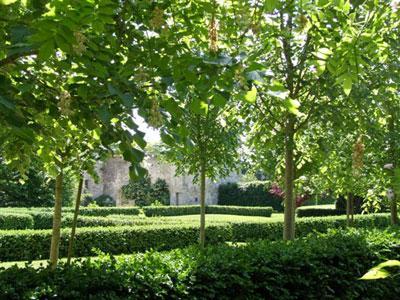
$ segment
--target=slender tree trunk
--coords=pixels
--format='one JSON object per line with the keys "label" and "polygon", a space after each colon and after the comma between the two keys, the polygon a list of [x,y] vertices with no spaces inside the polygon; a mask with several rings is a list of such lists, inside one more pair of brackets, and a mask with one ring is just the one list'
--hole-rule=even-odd
{"label": "slender tree trunk", "polygon": [[61,228],[61,219],[62,197],[62,187],[63,173],[64,172],[60,171],[56,178],[55,195],[55,201],[53,217],[53,224],[51,241],[50,254],[50,260],[51,270],[56,268],[59,255],[60,232]]}
{"label": "slender tree trunk", "polygon": [[200,176],[200,236],[199,241],[200,247],[204,248],[205,242],[205,192],[206,188],[205,184],[206,184],[205,168],[205,164],[203,161],[201,165]]}
{"label": "slender tree trunk", "polygon": [[394,113],[391,110],[390,115],[388,122],[389,142],[389,155],[390,161],[393,165],[393,170],[391,170],[391,183],[392,187],[391,188],[394,194],[394,195],[390,201],[391,220],[391,224],[394,225],[398,224],[398,214],[396,196],[396,192],[394,188],[394,168],[397,166],[396,161],[396,142],[394,137],[393,136],[395,133],[394,119],[395,119]]}
{"label": "slender tree trunk", "polygon": [[79,207],[80,207],[82,191],[83,183],[83,176],[81,175],[79,179],[78,188],[75,205],[74,215],[72,224],[71,233],[69,241],[67,259],[67,264],[71,264],[70,263],[73,253],[74,242],[76,229],[77,225],[77,220],[79,212]]}
{"label": "slender tree trunk", "polygon": [[295,209],[294,186],[294,164],[295,166],[294,157],[294,117],[290,115],[287,122],[285,130],[285,186],[284,209],[284,223],[283,240],[293,240],[295,236]]}
{"label": "slender tree trunk", "polygon": [[350,193],[348,193],[346,201],[346,212],[347,226],[353,226],[354,218],[354,198],[352,194]]}

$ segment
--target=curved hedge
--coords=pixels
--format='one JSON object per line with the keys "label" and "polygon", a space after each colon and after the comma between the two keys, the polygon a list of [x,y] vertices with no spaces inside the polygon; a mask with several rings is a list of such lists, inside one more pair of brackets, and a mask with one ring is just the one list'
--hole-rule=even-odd
{"label": "curved hedge", "polygon": [[388,232],[352,230],[353,231],[331,231],[327,234],[312,236],[292,242],[260,242],[238,247],[232,247],[225,245],[214,246],[201,250],[196,247],[160,253],[152,252],[114,258],[106,256],[93,260],[89,259],[73,262],[71,267],[61,263],[54,272],[44,267],[35,268],[31,266],[0,269],[0,299],[94,299],[278,299],[282,300],[305,299],[397,299],[400,292],[400,281],[396,278],[373,281],[364,281],[358,280],[368,269],[389,257],[393,259],[400,259],[400,239],[398,234]]}
{"label": "curved hedge", "polygon": [[[157,224],[145,226],[106,227],[78,228],[76,233],[75,252],[76,256],[89,256],[94,254],[93,248],[112,254],[120,254],[144,251],[153,248],[160,250],[164,250],[187,247],[198,242],[198,226],[194,225],[174,224],[163,225]],[[51,234],[51,230],[5,230],[0,232],[0,261],[7,261],[44,259],[48,258]],[[248,222],[230,223],[207,226],[206,239],[208,244],[214,244],[227,241],[238,242],[246,242],[260,239],[277,240],[282,239],[283,223],[279,222],[260,223]],[[320,232],[325,232],[330,228],[344,228],[346,224],[346,217],[341,216],[337,217],[311,218],[300,219],[296,223],[296,233],[299,238],[315,231]],[[376,227],[383,228],[390,224],[389,214],[379,214],[355,216],[355,226],[362,228]],[[61,234],[60,257],[65,256],[70,232],[70,229],[63,229]]]}
{"label": "curved hedge", "polygon": [[[206,206],[206,214],[227,214],[234,215],[255,216],[259,216],[270,217],[272,213],[272,207],[251,207],[229,206],[215,205]],[[195,205],[188,205],[184,206],[155,206],[143,207],[144,214],[148,217],[161,216],[172,216],[191,215],[195,215],[200,213],[200,207]]]}

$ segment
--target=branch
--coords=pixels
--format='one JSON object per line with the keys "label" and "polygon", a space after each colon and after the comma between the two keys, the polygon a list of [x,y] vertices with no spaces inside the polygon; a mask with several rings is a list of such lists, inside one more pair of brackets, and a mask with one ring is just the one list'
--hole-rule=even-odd
{"label": "branch", "polygon": [[0,61],[0,67],[14,62],[18,59],[24,57],[36,54],[37,52],[37,50],[28,50],[30,51],[25,51],[20,53],[16,53],[9,56],[1,60]]}
{"label": "branch", "polygon": [[[270,106],[266,105],[264,105],[271,116],[277,124],[278,124],[282,127],[284,127],[284,123],[278,120],[278,119],[275,115],[270,108]],[[263,103],[264,104],[265,104],[264,98],[263,98],[261,93],[259,93],[259,96]]]}
{"label": "branch", "polygon": [[263,110],[261,108],[257,103],[257,101],[255,102],[255,106],[260,112],[262,117],[270,128],[271,130],[278,134],[279,133],[277,129],[275,127],[270,121],[267,117]]}

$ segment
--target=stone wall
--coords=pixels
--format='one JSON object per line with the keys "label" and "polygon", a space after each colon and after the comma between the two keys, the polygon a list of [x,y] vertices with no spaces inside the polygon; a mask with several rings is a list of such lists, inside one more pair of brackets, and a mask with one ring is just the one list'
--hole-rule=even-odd
{"label": "stone wall", "polygon": [[[115,199],[118,206],[125,204],[132,204],[126,202],[121,193],[121,188],[129,182],[129,164],[120,157],[113,157],[102,163],[98,163],[97,170],[100,180],[96,184],[93,179],[86,174],[85,177],[85,190],[95,198],[103,194],[109,195]],[[154,158],[147,157],[144,163],[144,167],[148,170],[152,183],[159,178],[165,180],[168,185],[170,193],[170,205],[177,205],[199,204],[200,190],[198,184],[193,184],[193,176],[186,175],[182,176],[175,176],[175,167],[167,163],[158,161]],[[230,182],[236,182],[240,180],[240,175],[236,174],[231,175],[216,182],[209,180],[206,181],[206,204],[216,204],[218,196],[218,187],[221,183]]]}

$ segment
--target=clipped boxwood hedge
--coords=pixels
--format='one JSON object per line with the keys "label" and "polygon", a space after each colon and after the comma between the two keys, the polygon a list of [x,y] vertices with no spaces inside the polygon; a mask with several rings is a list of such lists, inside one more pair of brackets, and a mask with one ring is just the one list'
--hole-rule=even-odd
{"label": "clipped boxwood hedge", "polygon": [[[93,208],[81,207],[80,210],[80,215],[87,216],[98,216],[98,217],[111,215],[112,214],[136,215],[140,215],[140,209],[137,207],[99,207]],[[64,208],[63,211],[72,213],[75,210],[72,208]]]}
{"label": "clipped boxwood hedge", "polygon": [[[198,243],[198,226],[193,225],[175,224],[163,225],[157,224],[145,226],[106,227],[78,228],[76,235],[75,252],[76,256],[89,256],[94,254],[93,248],[112,254],[120,254],[144,251],[153,248],[160,250],[166,250],[176,248],[181,248]],[[48,255],[51,235],[51,230],[5,230],[0,232],[0,261],[47,259]],[[238,242],[243,242],[261,239],[278,240],[282,238],[283,222],[256,223],[244,222],[208,226],[206,233],[207,243],[214,244],[227,241]],[[297,236],[304,236],[314,231],[325,232],[330,228],[344,228],[346,223],[346,217],[340,216],[338,217],[310,218],[301,219],[296,222],[296,228]],[[376,227],[381,228],[387,227],[390,223],[389,214],[355,216],[355,226],[362,228]],[[70,229],[63,229],[61,236],[60,255],[65,256]]]}
{"label": "clipped boxwood hedge", "polygon": [[297,213],[297,217],[308,217],[327,216],[335,216],[347,214],[346,213],[345,211],[333,208],[324,208],[304,207],[299,207],[301,208],[297,208],[296,213]]}
{"label": "clipped boxwood hedge", "polygon": [[0,213],[0,229],[32,229],[33,227],[34,222],[33,218],[29,214],[17,213]]}
{"label": "clipped boxwood hedge", "polygon": [[36,268],[31,266],[0,269],[0,299],[192,299],[279,299],[283,300],[302,299],[397,299],[400,292],[400,281],[396,278],[373,281],[364,281],[358,280],[369,268],[387,259],[400,259],[400,239],[398,233],[360,230],[350,231],[331,231],[327,234],[314,235],[291,242],[259,242],[237,247],[225,245],[214,246],[201,250],[196,247],[175,250],[170,252],[152,252],[120,257],[103,256],[96,259],[87,259],[74,262],[69,266],[61,263],[54,272],[45,267]]}
{"label": "clipped boxwood hedge", "polygon": [[[272,213],[272,207],[251,207],[229,206],[215,205],[206,206],[206,214],[227,214],[234,215],[255,216],[259,216],[270,217]],[[172,216],[191,215],[200,214],[200,207],[196,205],[187,205],[185,206],[155,206],[143,207],[144,214],[148,217],[159,216]]]}
{"label": "clipped boxwood hedge", "polygon": [[225,206],[213,205],[211,206],[207,206],[206,209],[206,213],[209,214],[225,214],[234,215],[253,216],[257,216],[270,217],[273,211],[272,207],[252,207],[230,206]]}

